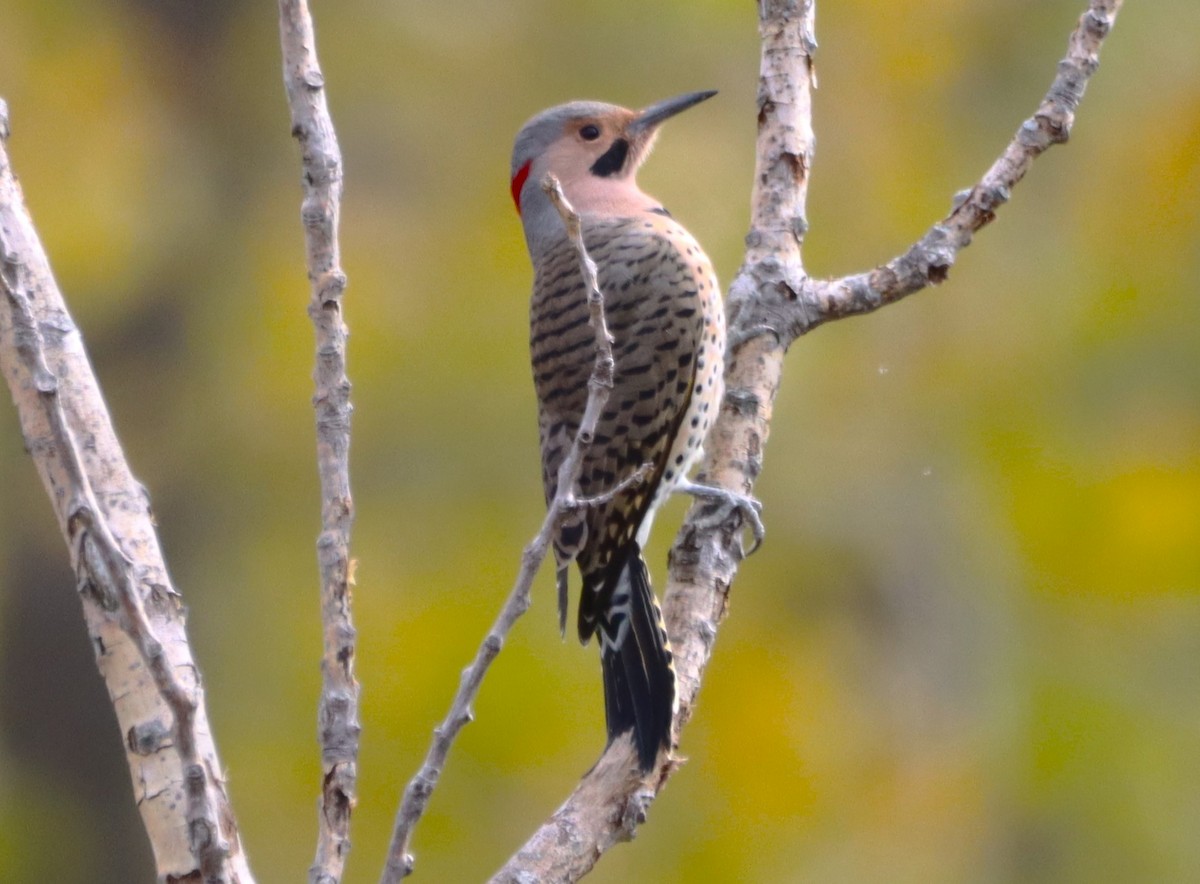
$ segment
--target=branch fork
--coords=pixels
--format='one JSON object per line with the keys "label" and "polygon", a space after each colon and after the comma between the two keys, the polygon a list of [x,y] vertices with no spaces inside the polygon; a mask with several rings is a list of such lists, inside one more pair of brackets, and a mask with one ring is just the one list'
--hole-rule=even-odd
{"label": "branch fork", "polygon": [[[996,163],[945,220],[933,226],[906,254],[872,271],[827,281],[808,279],[799,252],[807,227],[805,201],[812,156],[811,93],[816,84],[813,63],[815,0],[759,0],[760,30],[763,47],[759,91],[758,157],[745,262],[729,287],[727,302],[730,318],[726,370],[726,396],[708,439],[701,473],[714,484],[748,496],[759,475],[786,348],[798,337],[826,321],[870,311],[944,279],[958,252],[969,243],[971,234],[990,221],[1035,157],[1051,145],[1065,140],[1085,82],[1096,67],[1095,58],[1123,0],[1092,0],[1070,40],[1067,57],[1037,114],[1024,125]],[[535,880],[574,881],[588,873],[607,849],[631,836],[638,817],[625,812],[636,794],[643,809],[675,768],[667,763],[644,785],[627,775],[625,742],[615,740],[569,798],[491,880],[507,884]],[[701,507],[692,507],[671,551],[664,615],[674,651],[680,701],[675,727],[681,729],[690,717],[741,556],[730,522],[706,524]]]}

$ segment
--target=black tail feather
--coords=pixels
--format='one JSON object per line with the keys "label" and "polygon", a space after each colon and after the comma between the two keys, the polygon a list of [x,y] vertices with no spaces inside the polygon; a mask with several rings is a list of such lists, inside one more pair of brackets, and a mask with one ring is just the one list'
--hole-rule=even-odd
{"label": "black tail feather", "polygon": [[672,654],[663,628],[660,610],[652,592],[646,566],[636,542],[632,544],[613,591],[608,616],[601,616],[599,625],[608,738],[610,742],[619,735],[632,729],[642,771],[647,772],[653,768],[659,749],[669,746],[675,699],[675,677]]}

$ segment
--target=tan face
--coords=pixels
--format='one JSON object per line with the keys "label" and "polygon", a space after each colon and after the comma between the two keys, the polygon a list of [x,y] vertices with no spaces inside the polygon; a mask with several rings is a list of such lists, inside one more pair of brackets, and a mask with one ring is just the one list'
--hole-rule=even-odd
{"label": "tan face", "polygon": [[[602,177],[627,178],[635,171],[640,147],[626,132],[627,126],[635,118],[635,112],[626,110],[611,115],[571,119],[565,124],[562,135],[548,148],[544,156],[545,169],[565,181],[579,181],[586,175],[598,175]],[[608,156],[607,166],[616,166],[606,175],[600,175],[607,165],[602,159]],[[614,145],[623,140],[626,146],[623,151],[618,147],[614,152]],[[622,154],[618,165],[617,154]]]}

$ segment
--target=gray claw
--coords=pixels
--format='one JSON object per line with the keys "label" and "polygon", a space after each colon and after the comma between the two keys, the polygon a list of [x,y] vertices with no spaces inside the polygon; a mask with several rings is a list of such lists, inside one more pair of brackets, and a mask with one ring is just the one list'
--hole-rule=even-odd
{"label": "gray claw", "polygon": [[[750,525],[755,541],[743,555],[749,556],[759,549],[765,537],[765,527],[760,516],[762,505],[757,499],[725,488],[684,481],[676,485],[676,490],[688,493],[694,496],[719,501],[721,508],[727,512],[735,510],[741,514],[744,521]],[[724,520],[726,512],[718,512],[714,517],[713,522],[718,523]]]}

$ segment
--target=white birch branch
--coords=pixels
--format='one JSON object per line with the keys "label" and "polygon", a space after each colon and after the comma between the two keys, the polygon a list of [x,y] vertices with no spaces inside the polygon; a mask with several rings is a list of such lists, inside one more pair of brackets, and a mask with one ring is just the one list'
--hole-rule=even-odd
{"label": "white birch branch", "polygon": [[67,545],[97,663],[117,715],[137,803],[152,846],[159,880],[198,880],[244,884],[252,882],[207,719],[200,675],[186,639],[184,608],[172,585],[162,558],[145,489],[134,479],[122,452],[78,332],[54,280],[7,155],[8,121],[6,105],[0,103],[0,367],[16,405],[26,444],[49,495]]}
{"label": "white birch branch", "polygon": [[[1093,0],[1070,39],[1068,54],[1043,104],[984,178],[947,219],[902,257],[873,272],[818,284],[805,279],[800,250],[806,229],[805,200],[813,146],[811,119],[815,0],[759,0],[762,53],[758,101],[758,148],[745,261],[729,288],[730,346],[726,367],[726,396],[707,442],[703,470],[709,483],[748,495],[759,475],[787,344],[820,322],[868,311],[940,280],[956,254],[985,223],[1038,153],[1065,139],[1087,79],[1096,67],[1096,55],[1121,6],[1121,0]],[[575,881],[587,873],[610,847],[633,837],[649,806],[680,762],[669,759],[645,781],[636,776],[628,740],[611,745],[569,798],[491,880],[508,884]],[[701,502],[692,507],[672,549],[663,611],[674,652],[680,703],[676,731],[689,721],[741,558],[741,515],[734,509],[723,524],[713,526]]]}
{"label": "white birch branch", "polygon": [[338,228],[342,183],[341,154],[327,104],[323,75],[318,64],[312,20],[306,0],[279,0],[283,73],[294,134],[301,148],[304,194],[301,211],[311,292],[308,311],[316,332],[315,396],[318,465],[322,503],[322,529],[317,542],[323,634],[322,689],[317,717],[323,769],[322,791],[319,803],[317,851],[308,875],[311,884],[335,884],[342,879],[350,846],[349,829],[357,795],[357,762],[361,728],[358,715],[359,687],[354,674],[356,635],[351,612],[352,561],[348,550],[354,514],[349,477],[351,386],[346,374],[346,328],[343,321],[342,301],[347,279],[340,266]]}

